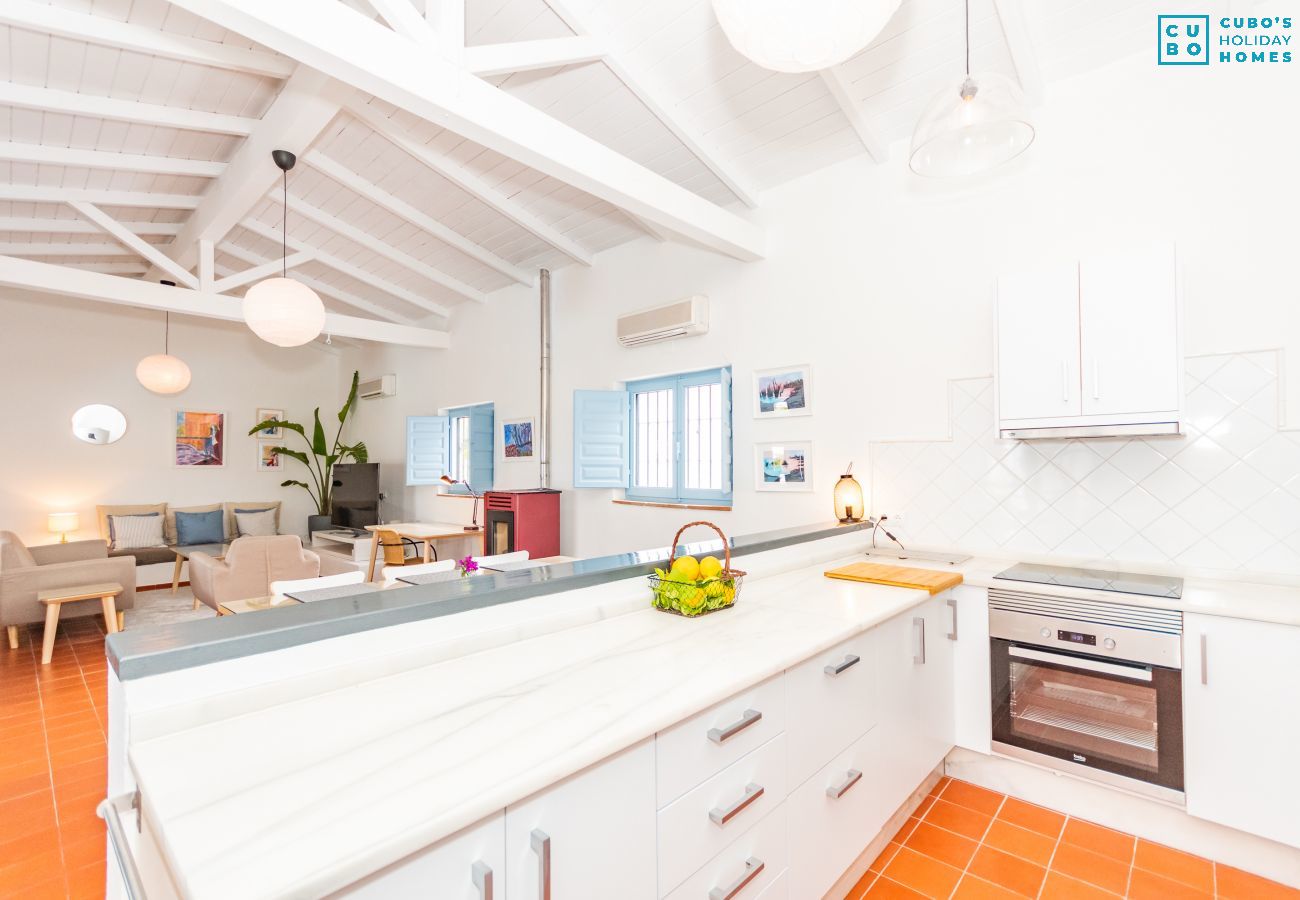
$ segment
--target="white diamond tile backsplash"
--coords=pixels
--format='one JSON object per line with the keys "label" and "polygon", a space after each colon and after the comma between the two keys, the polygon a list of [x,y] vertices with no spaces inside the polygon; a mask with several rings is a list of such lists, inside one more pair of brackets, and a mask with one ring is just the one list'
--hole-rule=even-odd
{"label": "white diamond tile backsplash", "polygon": [[956,380],[950,383],[951,440],[872,442],[871,446],[873,514],[904,515],[890,529],[907,543],[1010,556],[1051,554],[1084,562],[1154,564],[1217,572],[1300,575],[1300,432],[1278,430],[1279,352],[1270,351],[1189,358],[1186,363],[1186,434],[1182,436],[1019,442],[997,439],[992,378]]}

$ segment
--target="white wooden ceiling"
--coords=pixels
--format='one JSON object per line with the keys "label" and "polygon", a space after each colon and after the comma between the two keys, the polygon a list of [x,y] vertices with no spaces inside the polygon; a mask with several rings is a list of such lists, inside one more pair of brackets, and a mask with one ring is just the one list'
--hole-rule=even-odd
{"label": "white wooden ceiling", "polygon": [[[135,243],[107,230],[70,202],[88,202],[220,293],[221,280],[280,258],[281,186],[267,153],[258,190],[240,209],[224,205],[210,273],[202,273],[193,233],[243,173],[237,155],[275,115],[274,104],[300,63],[191,13],[195,0],[3,0],[0,4],[0,254],[150,280],[170,276]],[[563,48],[576,63],[482,76],[508,94],[718,207],[742,217],[763,190],[859,153],[883,159],[891,142],[907,137],[925,102],[962,71],[963,0],[907,0],[872,46],[833,71],[795,76],[771,72],[745,61],[727,42],[705,0],[464,0],[464,65],[487,65],[475,48]],[[313,132],[286,143],[301,159],[289,179],[289,252],[310,255],[293,270],[337,312],[393,322],[445,325],[456,306],[533,276],[537,268],[591,263],[593,254],[645,235],[672,239],[672,230],[350,86],[339,86],[337,111],[329,106]],[[1042,82],[1101,65],[1126,52],[1148,50],[1158,6],[1150,0],[971,0],[973,68],[1019,77],[1031,97],[1042,97]],[[309,0],[318,6],[344,4],[387,28],[385,11],[426,15],[423,0]],[[233,304],[246,285],[228,288]],[[596,50],[584,55],[575,34]]]}

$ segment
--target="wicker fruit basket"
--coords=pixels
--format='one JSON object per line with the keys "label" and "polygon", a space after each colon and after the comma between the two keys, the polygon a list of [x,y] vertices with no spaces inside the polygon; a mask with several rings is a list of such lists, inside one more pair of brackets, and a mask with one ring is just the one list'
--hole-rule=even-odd
{"label": "wicker fruit basket", "polygon": [[[729,542],[720,528],[711,522],[695,521],[682,526],[674,537],[666,569],[656,569],[654,575],[648,576],[652,593],[652,606],[663,611],[687,617],[695,617],[731,608],[737,598],[745,572],[732,568]],[[676,558],[675,553],[680,537],[687,529],[696,526],[712,528],[723,541],[724,559],[716,571],[711,571],[719,561],[710,556],[697,563],[693,557]]]}

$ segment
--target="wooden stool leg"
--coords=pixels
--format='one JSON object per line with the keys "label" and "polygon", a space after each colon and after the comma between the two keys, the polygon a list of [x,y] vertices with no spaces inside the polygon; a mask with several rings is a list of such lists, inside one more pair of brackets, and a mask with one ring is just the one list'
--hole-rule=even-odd
{"label": "wooden stool leg", "polygon": [[44,633],[42,647],[42,665],[51,663],[61,606],[61,603],[49,603],[47,607]]}
{"label": "wooden stool leg", "polygon": [[8,640],[10,649],[14,650],[18,648],[19,644],[18,627],[13,625],[7,627]]}
{"label": "wooden stool leg", "polygon": [[101,600],[106,630],[108,634],[116,633],[118,629],[117,615],[115,607],[115,600],[114,595],[109,594],[102,597]]}
{"label": "wooden stool leg", "polygon": [[119,632],[124,630],[124,611],[116,611],[117,627]]}
{"label": "wooden stool leg", "polygon": [[374,580],[374,576],[380,540],[380,535],[376,530],[373,534],[368,571],[366,581],[370,582]]}

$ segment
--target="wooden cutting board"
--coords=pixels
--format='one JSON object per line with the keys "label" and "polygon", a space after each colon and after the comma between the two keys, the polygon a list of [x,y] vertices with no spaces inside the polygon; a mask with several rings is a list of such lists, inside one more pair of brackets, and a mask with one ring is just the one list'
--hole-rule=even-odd
{"label": "wooden cutting board", "polygon": [[825,576],[830,578],[926,590],[933,595],[962,583],[963,575],[958,572],[924,569],[864,562],[858,562],[836,569],[824,571]]}

